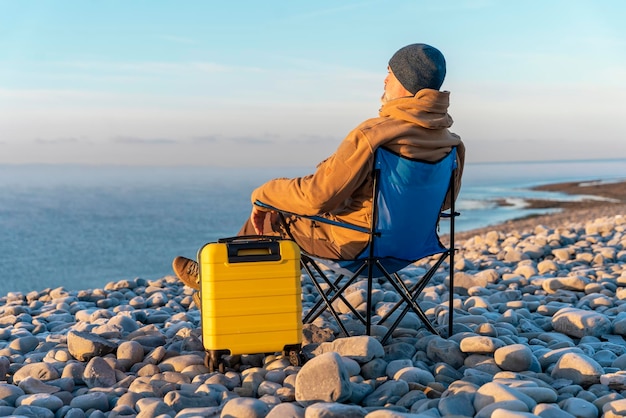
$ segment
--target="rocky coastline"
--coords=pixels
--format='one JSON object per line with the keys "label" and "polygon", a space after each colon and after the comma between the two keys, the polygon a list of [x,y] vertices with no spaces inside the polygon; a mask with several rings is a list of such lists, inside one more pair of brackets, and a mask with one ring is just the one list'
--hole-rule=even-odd
{"label": "rocky coastline", "polygon": [[[519,220],[456,235],[454,333],[449,339],[428,333],[416,316],[408,314],[385,346],[378,342],[386,327],[375,327],[373,336],[363,336],[361,326],[347,317],[353,337],[340,337],[333,321],[325,316],[303,329],[303,350],[309,360],[302,366],[294,366],[281,353],[245,355],[223,373],[208,370],[201,340],[200,315],[189,290],[171,275],[157,280],[134,279],[108,283],[103,289],[72,291],[61,288],[9,293],[0,298],[0,416],[53,417],[307,417],[429,418],[436,417],[504,417],[585,418],[626,416],[626,183],[608,185],[571,183],[547,186],[568,193],[604,196],[612,200],[583,200],[576,203],[550,202],[562,212]],[[447,273],[441,270],[418,299],[427,314],[444,333],[447,322]],[[380,297],[379,311],[398,296],[382,282],[374,286]],[[311,308],[314,299],[312,286],[303,282],[303,309]],[[409,283],[427,259],[410,268],[404,277]],[[360,283],[356,284],[352,296],[358,305]]]}

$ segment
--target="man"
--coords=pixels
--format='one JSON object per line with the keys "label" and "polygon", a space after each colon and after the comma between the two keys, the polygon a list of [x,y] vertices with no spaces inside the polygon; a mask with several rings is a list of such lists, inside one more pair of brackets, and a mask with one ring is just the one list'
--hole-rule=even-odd
{"label": "man", "polygon": [[[465,149],[460,137],[448,131],[454,121],[447,112],[449,104],[449,91],[439,91],[446,75],[446,62],[440,51],[427,44],[411,44],[400,49],[390,59],[378,117],[364,121],[346,136],[334,154],[317,166],[315,173],[304,177],[274,179],[254,190],[251,197],[253,206],[251,215],[238,235],[272,235],[293,238],[305,252],[324,258],[339,259],[355,258],[367,245],[367,235],[357,231],[320,223],[294,216],[281,219],[276,214],[254,205],[257,200],[282,210],[303,215],[317,215],[366,227],[370,225],[372,202],[372,173],[375,150],[381,146],[409,158],[437,162],[451,151],[452,147],[457,147],[458,167],[455,182],[458,196],[464,161]],[[198,267],[195,261],[178,256],[173,262],[174,273],[186,284],[198,290]],[[448,196],[443,209],[448,209],[452,197]]]}

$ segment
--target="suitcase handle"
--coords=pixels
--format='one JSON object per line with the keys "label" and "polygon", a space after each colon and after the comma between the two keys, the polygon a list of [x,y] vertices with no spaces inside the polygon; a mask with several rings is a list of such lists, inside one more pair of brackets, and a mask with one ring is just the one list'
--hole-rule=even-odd
{"label": "suitcase handle", "polygon": [[220,238],[216,241],[219,243],[228,243],[241,241],[243,242],[260,241],[265,242],[282,240],[282,238],[278,236],[264,235],[242,235],[240,236],[235,236],[223,238]]}
{"label": "suitcase handle", "polygon": [[226,243],[227,248],[228,262],[231,263],[252,262],[273,261],[277,261],[281,260],[280,249],[280,243],[276,240],[259,240],[257,236],[257,239],[251,240],[235,240]]}

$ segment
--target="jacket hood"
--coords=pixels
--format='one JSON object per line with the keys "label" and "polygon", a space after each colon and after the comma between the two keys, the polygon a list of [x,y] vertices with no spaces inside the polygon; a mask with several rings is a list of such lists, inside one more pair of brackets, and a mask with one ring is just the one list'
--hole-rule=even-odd
{"label": "jacket hood", "polygon": [[379,111],[380,117],[390,117],[408,122],[429,129],[442,129],[451,127],[453,123],[453,119],[447,112],[449,105],[449,97],[450,93],[446,91],[442,92],[437,90],[429,89],[421,89],[414,96],[395,99],[384,104]]}

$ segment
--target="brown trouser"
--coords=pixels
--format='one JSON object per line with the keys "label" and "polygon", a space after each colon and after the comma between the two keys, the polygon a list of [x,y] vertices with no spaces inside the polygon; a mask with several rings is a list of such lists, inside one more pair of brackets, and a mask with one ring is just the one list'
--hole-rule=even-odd
{"label": "brown trouser", "polygon": [[[274,224],[271,221],[271,216],[266,216],[264,227],[264,235],[279,236],[286,239],[293,239],[303,251],[311,255],[329,259],[336,259],[347,258],[351,255],[343,254],[340,248],[335,245],[329,235],[330,228],[326,228],[314,221],[296,216],[279,216]],[[239,236],[248,235],[257,235],[249,218],[237,235]]]}

